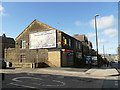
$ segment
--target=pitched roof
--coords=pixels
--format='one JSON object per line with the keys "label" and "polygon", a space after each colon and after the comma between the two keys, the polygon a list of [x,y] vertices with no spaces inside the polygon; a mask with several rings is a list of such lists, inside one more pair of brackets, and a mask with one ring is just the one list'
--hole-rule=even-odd
{"label": "pitched roof", "polygon": [[84,35],[86,34],[81,35],[75,34],[77,35],[71,36],[81,41],[83,41],[88,40],[86,36]]}
{"label": "pitched roof", "polygon": [[88,41],[88,45],[92,47],[92,42]]}
{"label": "pitched roof", "polygon": [[3,33],[2,37],[6,37],[5,33]]}
{"label": "pitched roof", "polygon": [[45,25],[43,26],[47,27],[51,29],[56,29],[52,27],[39,21],[36,19],[32,22],[32,23],[25,28],[16,38],[16,39],[23,33],[33,24],[36,22],[38,22],[40,24]]}

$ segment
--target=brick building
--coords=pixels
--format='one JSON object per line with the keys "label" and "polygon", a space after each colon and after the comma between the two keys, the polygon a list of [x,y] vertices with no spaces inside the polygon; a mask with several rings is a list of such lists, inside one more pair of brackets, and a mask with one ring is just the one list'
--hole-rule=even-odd
{"label": "brick building", "polygon": [[120,62],[120,45],[119,43],[118,50],[118,59]]}
{"label": "brick building", "polygon": [[[91,48],[91,44],[88,44],[88,42],[85,38],[85,42],[75,38],[63,32],[58,30],[39,21],[35,19],[21,34],[19,34],[15,41],[15,48],[11,48],[5,49],[5,60],[11,62],[12,62],[14,67],[34,67],[34,64],[37,63],[44,63],[52,67],[61,67],[70,66],[74,66],[76,62],[76,57],[81,59],[85,56],[89,55],[88,52],[90,46]],[[37,42],[37,40],[39,39],[42,42]],[[35,43],[40,43],[36,45],[38,46],[34,46],[37,44]],[[50,36],[53,35],[54,37]],[[43,39],[44,37],[45,39],[45,40]],[[54,43],[51,43],[52,41]],[[35,37],[33,36],[36,35]],[[41,35],[40,37],[38,36]],[[50,40],[51,42],[49,42]],[[43,43],[45,44],[42,44]]]}
{"label": "brick building", "polygon": [[4,49],[7,48],[14,48],[15,46],[15,42],[13,38],[7,37],[6,36],[4,32],[2,36],[0,36],[0,60],[4,60]]}
{"label": "brick building", "polygon": [[92,52],[93,45],[92,47],[92,42],[88,41],[88,39],[84,34],[82,35],[77,35],[79,34],[73,36],[73,37],[80,41],[81,41],[82,45],[82,50],[83,48],[82,54],[85,56],[92,56],[93,55]]}

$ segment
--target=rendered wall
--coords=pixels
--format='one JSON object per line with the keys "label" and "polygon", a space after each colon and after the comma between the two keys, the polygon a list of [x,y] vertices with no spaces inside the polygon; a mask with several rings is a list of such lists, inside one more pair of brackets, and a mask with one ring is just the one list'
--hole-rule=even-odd
{"label": "rendered wall", "polygon": [[48,54],[48,60],[47,64],[51,67],[61,67],[61,52],[59,51],[49,51]]}

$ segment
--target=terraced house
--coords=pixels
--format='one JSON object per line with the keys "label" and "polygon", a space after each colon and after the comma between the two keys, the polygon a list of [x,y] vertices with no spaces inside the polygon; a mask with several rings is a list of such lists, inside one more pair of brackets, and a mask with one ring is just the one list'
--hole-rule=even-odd
{"label": "terraced house", "polygon": [[5,49],[5,61],[8,61],[13,63],[13,67],[29,67],[33,68],[34,67],[38,67],[43,63],[49,66],[54,67],[60,67],[71,66],[75,66],[77,62],[76,63],[76,58],[82,59],[86,56],[89,55],[88,52],[90,48],[92,54],[92,43],[90,43],[89,45],[88,40],[84,41],[75,38],[63,32],[45,24],[35,19],[23,32],[16,37],[15,44],[15,48],[11,48]]}
{"label": "terraced house", "polygon": [[4,49],[7,48],[14,48],[15,47],[15,43],[14,39],[6,36],[4,32],[2,36],[0,36],[0,60],[4,60]]}

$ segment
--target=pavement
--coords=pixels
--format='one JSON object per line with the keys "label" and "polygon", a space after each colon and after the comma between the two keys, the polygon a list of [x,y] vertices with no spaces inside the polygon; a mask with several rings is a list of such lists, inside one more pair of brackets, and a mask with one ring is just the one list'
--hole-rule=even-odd
{"label": "pavement", "polygon": [[[116,88],[114,89],[118,88],[118,71],[114,68],[102,66],[102,67],[99,68],[95,67],[90,69],[86,68],[67,68],[69,67],[61,68],[34,68],[36,69],[30,68],[14,68],[4,69],[0,70],[2,72],[0,73],[5,73],[5,80],[2,82],[3,88],[13,87],[14,89],[16,85],[16,88],[26,87],[29,88],[46,88],[44,87],[52,88],[56,87],[61,88]],[[31,82],[32,80],[32,84]]]}
{"label": "pavement", "polygon": [[84,73],[96,76],[102,76],[106,77],[106,76],[119,75],[119,72],[115,69],[117,68],[111,68],[110,66],[108,67],[103,66],[99,68],[94,68],[90,69]]}
{"label": "pavement", "polygon": [[106,76],[117,75],[119,74],[117,70],[114,68],[109,67],[111,66],[107,67],[103,66],[100,68],[95,67],[90,69],[86,68],[34,68],[36,69],[30,68],[22,68],[8,69],[2,69],[2,73],[27,73],[42,74],[47,74],[56,75],[71,76],[81,77],[90,78],[94,78],[105,79]]}
{"label": "pavement", "polygon": [[[116,71],[118,71],[118,74],[115,75],[108,75],[108,76],[105,76],[105,80],[103,81],[103,88],[105,88],[105,90],[106,90],[106,88],[109,88],[109,90],[120,90],[120,72],[119,72],[119,66],[118,63],[112,63],[112,68],[111,67],[109,69],[111,68],[111,69],[116,69]],[[114,73],[115,74],[115,70],[113,71],[111,70],[111,73]],[[113,89],[113,88],[115,88]],[[109,72],[109,71],[108,72]],[[104,89],[103,89],[104,90]]]}

